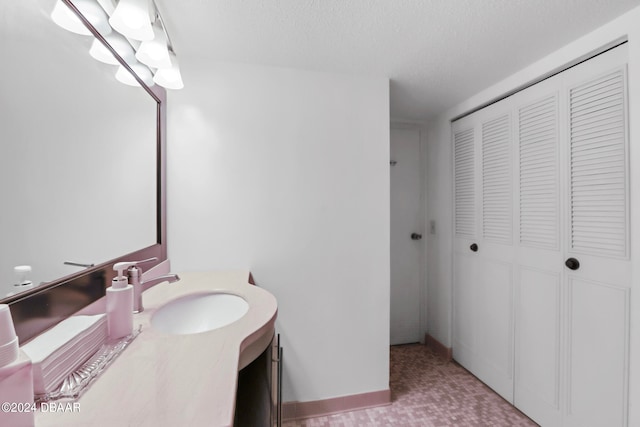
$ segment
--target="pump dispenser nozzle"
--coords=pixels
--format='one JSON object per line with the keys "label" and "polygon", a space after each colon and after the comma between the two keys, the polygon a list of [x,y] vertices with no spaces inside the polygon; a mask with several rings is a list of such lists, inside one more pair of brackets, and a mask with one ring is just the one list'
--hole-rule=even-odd
{"label": "pump dispenser nozzle", "polygon": [[117,271],[117,275],[112,281],[112,286],[117,289],[122,288],[128,285],[128,280],[124,270],[134,267],[136,267],[140,264],[155,261],[157,260],[156,256],[148,259],[139,261],[121,262],[115,263],[112,270]]}
{"label": "pump dispenser nozzle", "polygon": [[124,288],[128,285],[128,281],[127,276],[124,275],[124,270],[129,267],[129,263],[125,262],[122,262],[114,264],[113,269],[118,272],[117,276],[112,279],[112,287],[115,289],[120,289]]}

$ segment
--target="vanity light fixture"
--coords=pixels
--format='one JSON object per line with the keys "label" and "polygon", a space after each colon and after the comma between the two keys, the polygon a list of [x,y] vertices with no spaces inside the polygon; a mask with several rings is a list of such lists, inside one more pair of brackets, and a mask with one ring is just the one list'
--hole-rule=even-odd
{"label": "vanity light fixture", "polygon": [[174,52],[170,51],[171,67],[169,68],[159,68],[156,72],[152,80],[157,84],[167,89],[182,89],[184,86],[178,64],[177,58]]}
{"label": "vanity light fixture", "polygon": [[[135,63],[134,49],[128,41],[121,35],[115,32],[111,33],[108,37],[104,37],[109,44],[127,63]],[[89,52],[92,57],[101,62],[112,65],[120,65],[119,61],[115,58],[110,50],[98,39],[94,39]]]}
{"label": "vanity light fixture", "polygon": [[[120,65],[117,70],[115,76],[117,80],[124,84],[131,86],[140,86],[139,82],[135,78],[124,66]],[[153,86],[153,80],[152,75],[149,69],[145,66],[139,63],[129,64],[129,65],[134,72],[141,78],[143,82],[149,86]]]}
{"label": "vanity light fixture", "polygon": [[139,61],[152,68],[170,68],[172,64],[169,53],[167,38],[164,30],[160,25],[160,20],[157,18],[152,26],[154,37],[152,40],[143,41],[137,51],[135,56]]}
{"label": "vanity light fixture", "polygon": [[149,0],[119,0],[119,1],[113,13],[109,19],[109,22],[114,29],[126,37],[136,40],[143,41],[153,40],[154,36],[154,32],[152,28],[150,16],[150,4]]}
{"label": "vanity light fixture", "polygon": [[[51,15],[54,22],[61,27],[71,32],[82,35],[93,35],[69,6],[61,0],[57,0]],[[93,0],[74,0],[73,3],[75,6],[92,25],[103,35],[107,35],[111,33],[112,29],[108,22],[108,16],[101,6]]]}
{"label": "vanity light fixture", "polygon": [[[74,6],[99,33],[96,37],[104,39],[148,86],[153,86],[154,83],[168,89],[182,89],[184,86],[173,47],[162,18],[153,0],[119,0],[114,9],[112,0],[57,0],[51,17],[58,25],[72,32],[83,35],[92,35],[91,31],[85,26],[83,20],[75,14]],[[115,75],[118,81],[131,86],[140,86],[136,79],[112,54],[110,50],[99,40],[95,38],[89,52],[92,57],[99,61],[112,65],[120,65]],[[152,23],[150,16],[154,18]],[[157,70],[153,74],[152,69]]]}

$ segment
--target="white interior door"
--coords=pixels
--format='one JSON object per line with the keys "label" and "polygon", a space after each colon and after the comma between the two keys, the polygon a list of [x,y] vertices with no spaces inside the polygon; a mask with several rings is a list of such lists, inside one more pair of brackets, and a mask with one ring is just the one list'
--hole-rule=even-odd
{"label": "white interior door", "polygon": [[519,236],[517,277],[515,405],[543,426],[626,426],[630,267],[627,237],[629,233],[626,110],[626,46],[621,46],[560,74],[517,95],[518,114],[517,127],[519,154]]}
{"label": "white interior door", "polygon": [[477,372],[476,366],[479,360],[476,349],[477,345],[479,324],[475,313],[479,287],[477,286],[479,270],[481,266],[478,252],[477,213],[478,197],[476,141],[476,136],[473,120],[466,118],[455,122],[452,127],[453,137],[454,179],[454,237],[453,284],[454,313],[453,330],[453,355],[456,360],[472,372]]}
{"label": "white interior door", "polygon": [[567,131],[567,200],[565,204],[567,212],[566,257],[578,261],[579,265],[568,265],[565,269],[567,280],[567,369],[566,373],[569,396],[567,404],[567,426],[623,426],[627,424],[627,397],[629,330],[629,299],[631,283],[631,267],[628,238],[630,229],[628,143],[627,135],[626,44],[590,60],[588,67],[576,67],[566,73],[567,97],[569,124]]}
{"label": "white interior door", "polygon": [[561,93],[561,77],[557,76],[515,95],[513,101],[515,110],[514,125],[516,131],[514,148],[517,152],[516,172],[515,176],[517,245],[514,249],[517,254],[515,304],[516,327],[515,342],[514,404],[541,425],[553,427],[562,425],[562,408],[564,400],[562,380],[563,344],[563,317],[566,311],[563,306],[564,282],[564,247],[561,235],[563,214],[561,200],[564,187],[560,178],[563,170],[563,153],[560,137],[560,123],[566,123]]}
{"label": "white interior door", "polygon": [[629,331],[631,279],[629,236],[632,216],[629,211],[630,178],[628,156],[626,67],[627,49],[624,44],[453,123],[454,196],[454,301],[453,354],[455,359],[534,420],[544,426],[627,426],[629,360]]}
{"label": "white interior door", "polygon": [[454,282],[454,339],[453,346],[454,358],[508,401],[512,401],[513,393],[513,210],[511,122],[508,106],[503,103],[488,107],[470,117],[457,121],[453,126],[454,140],[455,196]]}
{"label": "white interior door", "polygon": [[390,315],[390,341],[392,345],[416,342],[420,341],[421,264],[423,247],[423,241],[416,236],[412,239],[412,234],[422,235],[421,206],[421,185],[420,134],[417,129],[391,129],[391,166],[390,170],[391,188],[391,283],[390,298],[391,302]]}

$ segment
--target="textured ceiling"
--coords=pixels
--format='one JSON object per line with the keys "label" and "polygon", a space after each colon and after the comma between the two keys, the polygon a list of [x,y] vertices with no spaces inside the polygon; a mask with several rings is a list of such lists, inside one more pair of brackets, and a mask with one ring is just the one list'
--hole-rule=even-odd
{"label": "textured ceiling", "polygon": [[[640,0],[181,0],[156,0],[179,58],[200,58],[324,71],[353,73],[389,77],[391,81],[391,116],[396,119],[421,120],[430,118],[573,40],[640,4]],[[188,69],[182,71],[188,85]]]}

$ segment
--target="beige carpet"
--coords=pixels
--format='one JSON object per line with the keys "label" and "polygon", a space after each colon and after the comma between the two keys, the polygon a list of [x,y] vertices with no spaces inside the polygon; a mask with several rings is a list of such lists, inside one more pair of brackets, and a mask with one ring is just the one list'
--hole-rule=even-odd
{"label": "beige carpet", "polygon": [[392,404],[388,406],[356,411],[335,415],[283,423],[283,427],[348,427],[371,426],[413,427],[477,426],[485,427],[512,426],[533,426],[537,425],[460,366],[454,362],[447,362],[437,356],[423,345],[413,344],[391,347],[390,385],[392,394]]}

